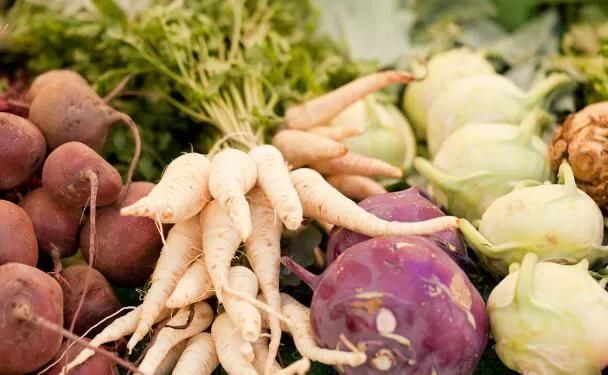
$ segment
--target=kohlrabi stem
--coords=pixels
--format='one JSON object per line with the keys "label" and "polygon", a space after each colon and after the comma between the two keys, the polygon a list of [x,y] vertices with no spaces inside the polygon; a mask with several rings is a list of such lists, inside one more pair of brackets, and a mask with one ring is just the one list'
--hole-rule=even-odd
{"label": "kohlrabi stem", "polygon": [[126,369],[135,373],[145,375],[130,363],[114,354],[100,347],[95,347],[83,339],[60,326],[42,317],[36,315],[32,309],[31,305],[23,303],[17,303],[12,310],[15,317],[21,320],[29,322],[51,331],[58,333],[69,340],[77,342],[81,345],[111,359],[113,361]]}
{"label": "kohlrabi stem", "polygon": [[413,167],[414,160],[416,156],[417,152],[417,142],[415,134],[409,122],[407,122],[404,127],[404,131],[405,151],[404,159],[402,165],[402,169],[404,170],[404,174],[409,174]]}
{"label": "kohlrabi stem", "polygon": [[424,158],[416,157],[413,162],[415,169],[424,177],[432,183],[437,185],[442,189],[450,191],[460,191],[462,187],[461,180],[442,171],[436,167],[430,162]]}
{"label": "kohlrabi stem", "polygon": [[572,170],[568,163],[564,160],[561,164],[558,171],[559,177],[559,183],[563,184],[568,187],[568,191],[577,191],[577,187],[574,175]]}
{"label": "kohlrabi stem", "polygon": [[553,92],[571,85],[574,81],[568,75],[559,73],[561,74],[552,74],[534,86],[532,88],[526,95],[526,103],[528,108],[533,108],[543,104],[546,100]]}
{"label": "kohlrabi stem", "polygon": [[321,277],[310,272],[303,267],[292,259],[284,255],[281,260],[284,265],[301,280],[305,283],[314,291],[318,285]]}
{"label": "kohlrabi stem", "polygon": [[551,118],[547,112],[537,107],[532,110],[525,116],[520,125],[518,133],[514,139],[517,143],[522,144],[529,144],[534,136],[540,133],[540,129],[544,126],[544,124],[549,122]]}
{"label": "kohlrabi stem", "polygon": [[514,303],[520,306],[534,305],[533,288],[533,281],[535,268],[538,261],[538,256],[534,253],[530,252],[525,255],[519,268],[517,278],[514,295]]}
{"label": "kohlrabi stem", "polygon": [[467,220],[459,217],[458,221],[459,225],[459,229],[462,233],[465,238],[472,246],[475,251],[480,253],[486,256],[491,256],[492,250],[491,252],[492,245],[480,232],[476,230],[474,226]]}

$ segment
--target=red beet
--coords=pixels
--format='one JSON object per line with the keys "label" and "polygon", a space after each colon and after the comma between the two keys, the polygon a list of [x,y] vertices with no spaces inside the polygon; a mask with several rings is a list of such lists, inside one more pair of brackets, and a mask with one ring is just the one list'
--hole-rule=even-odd
{"label": "red beet", "polygon": [[74,255],[78,247],[78,233],[80,226],[80,222],[82,215],[82,209],[78,207],[69,206],[54,198],[44,188],[38,188],[25,196],[20,205],[31,218],[35,231],[39,249],[51,254],[56,251],[58,257],[66,257]]}
{"label": "red beet", "polygon": [[[117,366],[113,360],[101,354],[97,353],[79,366],[69,371],[67,375],[117,375],[119,374]],[[59,375],[61,372],[65,363],[66,356],[68,361],[72,360],[86,347],[77,343],[68,349],[67,354],[45,374],[50,375]],[[66,342],[56,356],[52,362],[53,362],[59,359],[59,355],[64,352],[67,346],[67,342]],[[82,339],[88,342],[90,340]]]}
{"label": "red beet", "polygon": [[366,363],[356,368],[344,367],[344,374],[392,374],[427,375],[431,374],[472,375],[487,343],[488,319],[483,299],[460,268],[439,246],[437,240],[420,236],[378,237],[355,245],[333,262],[321,276],[312,275],[289,259],[284,257],[284,263],[314,289],[310,310],[311,322],[316,341],[321,347],[348,350],[340,338],[342,334],[354,345],[365,350],[368,358]]}
{"label": "red beet", "polygon": [[32,266],[36,266],[38,259],[38,248],[33,224],[30,218],[22,208],[6,200],[0,200],[0,265],[11,262],[23,263]]}
{"label": "red beet", "polygon": [[[82,306],[74,326],[74,333],[80,336],[103,319],[119,310],[121,305],[114,291],[109,283],[99,271],[92,269],[90,277],[89,286]],[[69,329],[73,319],[84,290],[85,279],[89,270],[88,265],[81,264],[67,267],[61,273],[66,283],[62,283],[64,306],[65,327]],[[111,319],[99,326],[88,336],[92,337],[112,321]]]}
{"label": "red beet", "polygon": [[43,162],[46,152],[46,143],[42,134],[38,128],[26,119],[6,112],[0,112],[0,190],[7,190],[18,186],[29,178]]}
{"label": "red beet", "polygon": [[[382,219],[391,221],[408,222],[422,221],[446,215],[418,188],[413,187],[406,190],[375,195],[367,198],[358,203],[360,207]],[[340,227],[336,227],[330,232],[327,249],[327,262],[331,263],[348,248],[361,242],[368,240],[370,237]],[[449,249],[460,255],[466,255],[466,247],[456,228],[451,230],[447,229],[431,236],[445,242]]]}
{"label": "red beet", "polygon": [[61,335],[55,331],[40,326],[32,321],[24,319],[26,315],[35,318],[41,318],[59,327],[63,326],[63,303],[61,286],[54,279],[43,272],[33,267],[16,263],[9,263],[0,266],[0,323],[0,375],[14,375],[32,372],[50,360],[60,348],[61,342]]}
{"label": "red beet", "polygon": [[[144,217],[120,216],[120,209],[129,205],[147,195],[155,185],[147,182],[134,182],[122,202],[97,210],[96,224],[97,230],[98,245],[93,266],[112,282],[123,286],[136,286],[144,284],[152,273],[162,247],[162,242],[156,225],[153,220]],[[90,234],[88,222],[90,217],[84,225],[80,235],[80,247],[86,260],[90,261],[89,246]]]}

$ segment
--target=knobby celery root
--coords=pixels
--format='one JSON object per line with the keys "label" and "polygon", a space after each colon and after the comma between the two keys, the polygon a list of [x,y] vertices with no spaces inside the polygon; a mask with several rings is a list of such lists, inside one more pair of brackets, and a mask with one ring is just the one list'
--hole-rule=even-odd
{"label": "knobby celery root", "polygon": [[147,333],[154,323],[158,315],[163,310],[166,301],[174,289],[182,275],[186,272],[190,261],[198,254],[201,241],[201,234],[200,219],[198,215],[185,221],[179,222],[169,232],[168,236],[150,280],[150,286],[141,306],[141,312],[138,325],[127,346],[130,351]]}
{"label": "knobby celery root", "polygon": [[211,297],[214,295],[213,286],[201,253],[192,263],[180,279],[166,302],[166,308],[180,308]]}
{"label": "knobby celery root", "polygon": [[186,347],[179,359],[173,371],[174,375],[192,374],[205,375],[211,375],[215,370],[219,364],[219,361],[213,340],[210,333],[203,332],[191,337],[186,343]]}
{"label": "knobby celery root", "polygon": [[323,175],[342,174],[351,174],[372,177],[378,177],[401,178],[404,172],[399,168],[381,160],[360,155],[353,152],[349,152],[341,157],[322,161],[311,164],[310,167],[316,170]]}
{"label": "knobby celery root", "polygon": [[263,145],[257,147],[250,151],[250,155],[257,165],[257,183],[270,201],[278,216],[288,229],[295,230],[300,226],[303,219],[303,210],[296,191],[293,186],[289,177],[289,171],[281,153],[276,147],[269,145]]}
{"label": "knobby celery root", "polygon": [[[245,245],[245,252],[258,280],[265,301],[269,306],[277,311],[281,311],[281,304],[279,288],[281,254],[280,243],[282,228],[281,224],[272,208],[270,201],[260,189],[255,188],[250,191],[249,196],[251,203],[251,207],[253,227],[250,239]],[[271,339],[264,373],[268,374],[277,354],[281,336],[280,322],[275,316],[269,316]]]}
{"label": "knobby celery root", "polygon": [[211,333],[216,349],[220,364],[229,374],[250,375],[259,375],[254,367],[243,355],[239,350],[245,342],[241,337],[239,332],[233,324],[227,314],[223,313],[218,316],[212,324]]}
{"label": "knobby celery root", "polygon": [[348,152],[348,147],[326,136],[293,129],[286,129],[276,133],[272,140],[272,144],[280,151],[285,159],[292,167],[296,168],[316,162],[343,156]]}
{"label": "knobby celery root", "polygon": [[550,152],[551,166],[556,172],[559,168],[563,159],[567,160],[573,171],[578,187],[592,197],[600,207],[608,205],[608,155],[606,151],[608,147],[608,100],[590,105],[576,113],[569,115],[563,125],[555,129]]}
{"label": "knobby celery root", "polygon": [[[179,310],[169,321],[165,327],[161,329],[155,339],[150,345],[143,359],[138,368],[142,372],[146,374],[152,374],[158,367],[170,349],[180,342],[184,341],[206,329],[213,322],[213,311],[209,305],[205,302],[200,302],[190,306]],[[190,309],[194,309],[194,315],[191,321],[189,322]]]}
{"label": "knobby celery root", "polygon": [[248,191],[255,185],[257,177],[257,170],[255,161],[246,153],[239,150],[230,148],[221,151],[213,157],[209,173],[209,187],[211,195],[225,208],[237,229],[242,241],[247,241],[251,232],[251,222],[249,206],[245,196]]}
{"label": "knobby celery root", "polygon": [[303,130],[326,124],[332,119],[352,104],[366,96],[382,89],[392,84],[405,84],[417,79],[409,72],[390,70],[370,74],[359,78],[347,84],[321,96],[296,106],[289,108],[286,113],[285,120],[286,125],[290,128]]}
{"label": "knobby celery root", "polygon": [[356,175],[337,174],[335,175],[326,176],[326,181],[345,196],[354,200],[358,201],[374,195],[386,193],[387,191],[383,186],[374,180],[368,177]]}
{"label": "knobby celery root", "polygon": [[385,221],[368,212],[349,199],[344,196],[327,182],[323,178],[318,172],[307,168],[301,168],[291,172],[291,178],[297,191],[304,208],[305,216],[324,221],[372,237],[391,235],[407,235],[416,234],[420,235],[434,233],[447,229],[456,228],[458,224],[457,218],[450,216],[445,216],[424,221],[407,223],[403,222]]}
{"label": "knobby celery root", "polygon": [[188,219],[199,213],[210,200],[209,183],[209,176],[210,162],[204,155],[196,153],[186,153],[173,160],[166,168],[159,183],[151,190],[149,194],[131,205],[121,209],[121,215],[144,216],[157,220],[163,223],[178,223]]}

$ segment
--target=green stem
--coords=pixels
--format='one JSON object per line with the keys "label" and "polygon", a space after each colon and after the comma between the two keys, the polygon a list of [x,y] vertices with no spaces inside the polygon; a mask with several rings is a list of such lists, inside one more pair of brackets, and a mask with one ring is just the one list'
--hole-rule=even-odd
{"label": "green stem", "polygon": [[559,183],[564,185],[568,187],[568,191],[575,192],[577,191],[577,187],[574,175],[572,170],[568,163],[564,160],[561,164],[558,171],[559,177]]}
{"label": "green stem", "polygon": [[533,281],[535,268],[538,261],[538,256],[534,253],[530,252],[525,255],[518,271],[518,275],[515,288],[514,299],[514,303],[520,306],[535,305],[533,294]]}
{"label": "green stem", "polygon": [[547,112],[539,108],[535,108],[527,114],[520,125],[518,134],[515,136],[514,141],[520,144],[529,144],[533,137],[539,133],[541,128],[547,123],[549,122],[551,118]]}
{"label": "green stem", "polygon": [[571,86],[573,84],[573,80],[568,75],[559,73],[561,74],[551,74],[545,79],[534,86],[527,94],[526,101],[528,108],[533,108],[542,104],[552,92]]}

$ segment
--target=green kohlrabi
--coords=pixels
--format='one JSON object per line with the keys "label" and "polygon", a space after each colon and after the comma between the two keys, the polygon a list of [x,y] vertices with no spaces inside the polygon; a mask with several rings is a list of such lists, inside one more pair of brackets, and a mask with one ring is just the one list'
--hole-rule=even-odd
{"label": "green kohlrabi", "polygon": [[608,248],[602,247],[604,228],[603,216],[600,209],[591,197],[577,187],[570,166],[564,162],[560,167],[560,183],[531,186],[519,185],[511,192],[493,202],[483,214],[479,227],[479,233],[469,222],[461,221],[461,230],[484,264],[489,270],[500,275],[507,275],[509,264],[521,262],[526,252],[534,252],[540,259],[571,263],[575,263],[585,258],[592,262],[608,255]]}
{"label": "green kohlrabi", "polygon": [[[449,82],[457,78],[480,74],[489,74],[494,73],[494,68],[480,53],[474,52],[464,47],[441,52],[435,55],[430,59],[426,67],[426,77],[422,80],[408,84],[403,99],[403,108],[417,135],[421,139],[426,138],[427,116],[428,110],[434,100]],[[423,68],[416,65],[414,69]]]}
{"label": "green kohlrabi", "polygon": [[411,169],[416,152],[416,140],[409,123],[400,111],[393,105],[379,102],[374,95],[370,95],[365,98],[355,102],[331,121],[330,126],[335,127],[348,128],[355,127],[363,130],[363,134],[350,137],[340,141],[348,146],[351,151],[370,157],[376,158],[401,168],[406,172]]}
{"label": "green kohlrabi", "polygon": [[608,293],[588,273],[588,262],[585,258],[575,265],[563,265],[551,262],[539,262],[535,253],[528,253],[523,259],[521,266],[514,264],[509,275],[499,283],[491,293],[488,300],[488,311],[493,335],[496,342],[496,351],[499,357],[506,366],[522,374],[549,375],[600,375],[601,369],[608,365]]}
{"label": "green kohlrabi", "polygon": [[541,138],[536,135],[540,126],[549,118],[543,110],[536,110],[529,113],[520,125],[493,123],[472,124],[459,129],[448,138],[434,158],[432,163],[422,158],[416,158],[414,165],[419,173],[430,182],[434,198],[447,207],[451,214],[471,220],[478,220],[489,205],[498,198],[508,193],[522,180],[533,180],[540,181],[551,180],[552,175],[548,159],[548,148]]}
{"label": "green kohlrabi", "polygon": [[483,74],[452,80],[435,99],[427,110],[427,140],[431,155],[435,155],[448,136],[460,127],[473,123],[519,123],[531,109],[545,103],[550,96],[558,90],[571,87],[573,81],[566,74],[552,74],[537,84],[528,92],[524,92],[507,78],[498,74]]}

